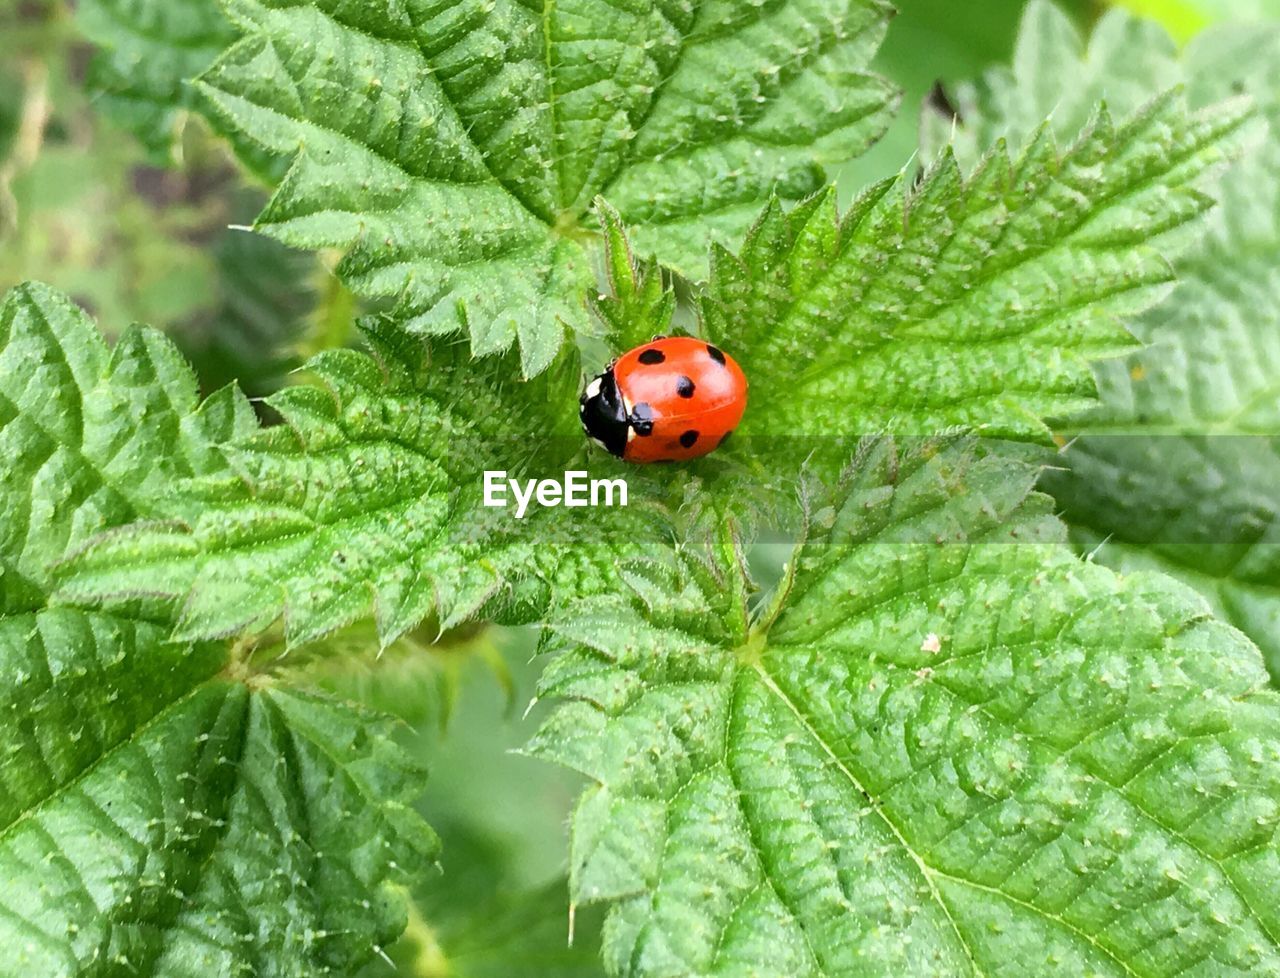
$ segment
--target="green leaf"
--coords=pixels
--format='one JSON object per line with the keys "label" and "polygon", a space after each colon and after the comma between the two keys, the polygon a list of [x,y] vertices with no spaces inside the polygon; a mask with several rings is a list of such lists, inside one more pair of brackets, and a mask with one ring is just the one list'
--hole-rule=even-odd
{"label": "green leaf", "polygon": [[[1266,138],[1223,182],[1221,210],[1213,216],[1205,239],[1176,264],[1181,282],[1170,300],[1138,321],[1137,332],[1151,347],[1099,373],[1104,406],[1071,424],[1070,430],[1088,433],[1063,454],[1068,466],[1045,485],[1058,497],[1081,545],[1117,568],[1155,567],[1196,585],[1222,616],[1248,633],[1265,651],[1273,677],[1280,681],[1280,379],[1280,177],[1280,31],[1253,30],[1208,34],[1188,51],[1187,69],[1202,94],[1211,96],[1241,81],[1263,101],[1269,128]],[[1138,512],[1130,501],[1136,489],[1144,501]]]}
{"label": "green leaf", "polygon": [[[163,475],[166,446],[157,443],[128,457],[131,465],[151,463],[164,505],[147,508],[133,522],[125,509],[87,524],[56,576],[59,601],[111,612],[143,606],[148,615],[174,623],[176,637],[206,640],[262,632],[282,619],[287,645],[296,646],[372,617],[384,648],[427,619],[441,631],[486,612],[523,621],[540,614],[560,591],[573,595],[608,587],[617,552],[661,544],[643,500],[632,510],[536,511],[522,523],[510,510],[484,507],[484,472],[493,469],[519,478],[557,475],[584,450],[575,410],[580,375],[570,361],[525,384],[510,381],[510,364],[499,360],[478,371],[456,344],[425,344],[379,319],[366,324],[374,356],[346,349],[319,354],[306,364],[313,383],[288,387],[266,401],[287,423],[273,427],[237,424],[216,449],[221,468]],[[226,397],[214,397],[200,413],[221,414]]]}
{"label": "green leaf", "polygon": [[1180,86],[1185,80],[1174,43],[1158,25],[1114,11],[1101,18],[1087,44],[1067,13],[1049,0],[1034,0],[1025,6],[1011,65],[992,68],[980,79],[947,86],[948,99],[953,105],[956,115],[936,109],[922,119],[922,149],[931,160],[949,145],[965,169],[975,167],[987,149],[1001,139],[1017,144],[1030,137],[1048,117],[1051,129],[1061,138],[1069,138],[1093,116],[1099,103],[1105,101],[1113,112],[1126,114],[1136,111],[1156,93]]}
{"label": "green leaf", "polygon": [[655,335],[669,335],[677,309],[677,299],[672,283],[655,263],[637,258],[623,222],[618,212],[602,199],[596,202],[604,238],[604,269],[609,291],[596,296],[589,303],[592,312],[604,327],[612,350],[625,351],[650,341]]}
{"label": "green leaf", "polygon": [[[1273,676],[1280,676],[1280,403],[1280,286],[1274,273],[1280,258],[1280,134],[1280,31],[1260,28],[1215,30],[1198,40],[1179,58],[1159,29],[1114,12],[1105,19],[1087,46],[1052,8],[1042,4],[1029,13],[1014,71],[990,75],[981,87],[960,88],[965,142],[1029,127],[1054,103],[1067,113],[1106,90],[1120,104],[1135,102],[1146,78],[1148,84],[1185,83],[1195,104],[1207,105],[1235,90],[1255,95],[1266,125],[1262,140],[1224,177],[1215,192],[1223,204],[1209,217],[1204,237],[1175,261],[1180,285],[1168,300],[1134,321],[1134,331],[1150,347],[1098,370],[1103,405],[1058,427],[1073,438],[1058,470],[1047,473],[1045,484],[1060,502],[1081,548],[1121,569],[1160,569],[1189,582],[1206,596],[1219,614],[1245,631],[1265,650]],[[1112,72],[1094,68],[1127,64],[1132,82],[1118,89]],[[1040,75],[1038,65],[1052,65],[1055,74]]]}
{"label": "green leaf", "polygon": [[[287,424],[262,428],[244,397],[229,387],[199,403],[194,378],[172,345],[156,332],[136,326],[110,352],[91,322],[63,296],[32,284],[12,291],[0,311],[0,447],[15,463],[0,474],[0,502],[13,517],[0,528],[5,570],[0,576],[0,607],[36,611],[55,590],[58,601],[85,609],[169,622],[183,640],[221,639],[266,631],[283,619],[285,641],[293,647],[372,617],[383,647],[425,622],[442,631],[481,614],[518,622],[535,620],[560,597],[608,589],[618,554],[665,546],[667,522],[659,482],[627,509],[533,511],[524,523],[507,510],[483,506],[484,472],[505,470],[510,478],[543,478],[586,465],[576,409],[580,376],[569,359],[532,382],[512,382],[509,362],[497,361],[478,371],[457,344],[421,342],[379,319],[366,323],[374,356],[349,350],[327,351],[307,363],[312,382],[287,388],[267,400]],[[606,476],[617,479],[622,464],[611,460]]]}
{"label": "green leaf", "polygon": [[0,582],[4,608],[32,610],[39,606],[20,596],[49,590],[51,565],[93,536],[141,518],[154,518],[167,514],[172,483],[181,478],[212,473],[226,468],[218,445],[252,428],[253,410],[231,387],[198,406],[195,380],[170,342],[153,330],[134,326],[109,350],[91,320],[65,297],[42,285],[27,284],[11,291],[0,305],[0,455],[7,461],[0,474],[0,506],[9,517],[0,526],[0,552],[7,568]]}
{"label": "green leaf", "polygon": [[[0,966],[6,974],[95,975],[117,969],[166,976],[249,973],[265,958],[291,974],[349,973],[399,935],[405,913],[396,886],[429,867],[435,839],[406,803],[417,792],[420,778],[378,721],[348,707],[285,689],[256,689],[210,676],[173,697],[157,655],[190,674],[189,648],[165,640],[155,629],[73,612],[51,611],[0,622],[0,652],[5,697],[3,775],[8,801],[0,829]],[[131,671],[145,682],[121,685]]]}
{"label": "green leaf", "polygon": [[362,296],[397,298],[409,328],[430,334],[464,329],[477,356],[516,344],[527,376],[544,370],[560,347],[564,327],[575,333],[590,329],[581,297],[594,282],[591,201],[603,193],[632,227],[642,252],[692,277],[704,274],[707,242],[732,240],[746,228],[770,191],[798,199],[824,184],[823,164],[855,157],[884,130],[894,98],[887,85],[864,70],[885,31],[889,9],[879,0],[779,0],[745,5],[715,1],[650,0],[622,5],[591,0],[562,0],[540,13],[512,0],[442,4],[383,0],[370,4],[233,1],[230,11],[247,34],[204,75],[201,84],[213,122],[242,144],[294,164],[256,226],[296,247],[348,249],[338,274]]}
{"label": "green leaf", "polygon": [[781,439],[805,434],[798,448],[834,456],[861,434],[883,431],[926,436],[959,425],[1007,439],[1046,439],[1043,417],[1089,404],[1096,395],[1089,361],[1122,352],[1132,344],[1122,321],[1150,306],[1173,277],[1160,249],[1166,236],[1206,211],[1211,201],[1197,188],[1204,171],[1227,157],[1229,140],[1250,115],[1245,104],[1227,103],[1190,115],[1170,92],[1116,127],[1104,108],[1065,150],[1044,127],[1013,160],[999,147],[967,178],[949,154],[932,167],[915,190],[891,180],[867,191],[841,216],[829,191],[788,212],[776,205],[765,211],[738,256],[717,249],[703,311],[708,336],[738,357],[751,380],[751,408],[742,433]]}
{"label": "green leaf", "polygon": [[[538,463],[526,433],[541,430],[551,451],[564,445],[543,423],[543,404],[572,404],[578,377],[560,369],[513,393],[500,363],[467,382],[468,397],[457,395],[469,364],[455,348],[429,348],[375,324],[373,338],[378,359],[346,349],[319,354],[307,364],[316,384],[290,387],[267,399],[287,424],[255,431],[226,447],[232,471],[170,486],[177,520],[99,538],[78,553],[59,591],[65,600],[102,602],[111,607],[142,594],[166,599],[182,636],[217,637],[261,630],[283,616],[289,644],[300,644],[372,615],[386,645],[434,612],[442,628],[466,620],[497,594],[505,579],[499,536],[511,515],[481,508],[483,468],[519,470]],[[569,425],[577,422],[572,412],[562,412]]]}
{"label": "green leaf", "polygon": [[1280,914],[1276,913],[1280,711],[1257,652],[1239,633],[1214,621],[1196,595],[1160,576],[1121,577],[1072,556],[1046,497],[1029,494],[1036,473],[961,442],[926,443],[906,453],[883,441],[865,445],[837,492],[813,494],[811,528],[774,597],[749,617],[740,558],[722,544],[713,560],[634,569],[632,593],[582,607],[552,624],[562,651],[544,677],[544,693],[569,700],[536,737],[531,748],[592,778],[574,817],[570,878],[575,901],[613,903],[604,934],[606,966],[615,975],[962,976],[1250,976],[1280,974]]}
{"label": "green leaf", "polygon": [[125,602],[108,613],[57,606],[49,594],[56,565],[84,540],[131,520],[168,513],[170,483],[227,468],[218,446],[244,429],[252,414],[231,389],[197,407],[194,381],[171,345],[157,333],[134,327],[110,352],[83,312],[45,286],[25,285],[11,291],[0,306],[0,502],[6,513],[0,550],[0,974],[87,976],[121,972],[181,976],[253,973],[269,958],[286,974],[350,974],[397,936],[406,922],[398,887],[430,863],[436,840],[408,803],[418,792],[422,774],[394,742],[387,720],[284,686],[247,669],[241,648],[171,638],[167,624],[150,619],[146,601]]}
{"label": "green leaf", "polygon": [[101,49],[90,63],[87,84],[99,94],[97,104],[109,117],[135,134],[156,160],[172,160],[178,151],[183,128],[193,103],[193,91],[187,83],[209,67],[225,47],[232,43],[237,35],[215,0],[83,0],[74,8],[78,26],[91,42]]}

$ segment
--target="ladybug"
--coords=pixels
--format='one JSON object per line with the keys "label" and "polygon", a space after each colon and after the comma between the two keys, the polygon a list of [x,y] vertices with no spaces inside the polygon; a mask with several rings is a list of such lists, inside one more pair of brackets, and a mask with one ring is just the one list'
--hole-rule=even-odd
{"label": "ladybug", "polygon": [[691,336],[659,337],[622,355],[587,384],[580,397],[580,416],[585,433],[608,452],[627,461],[641,463],[690,460],[707,454],[724,442],[738,424],[746,408],[748,383],[738,363],[714,346]]}

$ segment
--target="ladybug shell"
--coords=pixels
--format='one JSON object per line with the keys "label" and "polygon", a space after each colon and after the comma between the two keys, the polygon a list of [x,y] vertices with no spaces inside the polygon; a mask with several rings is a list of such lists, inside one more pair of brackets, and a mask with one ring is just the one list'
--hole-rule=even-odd
{"label": "ladybug shell", "polygon": [[746,408],[748,384],[743,371],[733,359],[705,341],[690,337],[661,338],[627,352],[614,363],[612,373],[630,423],[623,458],[630,462],[684,461],[705,455],[717,448],[739,423]]}

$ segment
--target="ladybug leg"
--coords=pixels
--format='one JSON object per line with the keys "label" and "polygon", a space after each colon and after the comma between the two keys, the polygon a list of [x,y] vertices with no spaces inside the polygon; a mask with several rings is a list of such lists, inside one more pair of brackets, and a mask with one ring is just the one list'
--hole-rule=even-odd
{"label": "ladybug leg", "polygon": [[669,337],[665,334],[659,334],[653,336],[650,342],[654,342],[666,339]]}
{"label": "ladybug leg", "polygon": [[642,402],[633,406],[627,420],[628,425],[640,436],[646,437],[652,434],[654,427],[654,413],[651,405]]}

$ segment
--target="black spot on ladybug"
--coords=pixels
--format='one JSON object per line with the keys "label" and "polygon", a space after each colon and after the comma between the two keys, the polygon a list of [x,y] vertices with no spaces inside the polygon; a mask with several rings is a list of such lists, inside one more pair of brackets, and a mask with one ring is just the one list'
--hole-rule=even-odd
{"label": "black spot on ladybug", "polygon": [[631,426],[639,436],[648,436],[652,434],[654,426],[654,417],[652,408],[648,403],[642,402],[633,407],[629,421]]}
{"label": "black spot on ladybug", "polygon": [[691,448],[699,438],[699,432],[695,430],[687,430],[680,436],[679,441],[682,446],[686,448]]}
{"label": "black spot on ladybug", "polygon": [[664,354],[659,350],[655,349],[646,349],[639,354],[638,359],[640,363],[647,365],[656,365],[665,362],[666,358]]}
{"label": "black spot on ladybug", "polygon": [[683,375],[678,378],[676,385],[677,394],[682,398],[693,398],[695,391],[695,385],[691,378]]}
{"label": "black spot on ladybug", "polygon": [[722,365],[726,363],[725,355],[718,348],[713,345],[708,344],[706,348],[709,355],[713,360]]}
{"label": "black spot on ladybug", "polygon": [[720,439],[717,444],[717,448],[724,445],[732,434],[733,434],[733,430],[730,430],[723,435]]}

